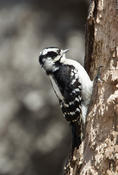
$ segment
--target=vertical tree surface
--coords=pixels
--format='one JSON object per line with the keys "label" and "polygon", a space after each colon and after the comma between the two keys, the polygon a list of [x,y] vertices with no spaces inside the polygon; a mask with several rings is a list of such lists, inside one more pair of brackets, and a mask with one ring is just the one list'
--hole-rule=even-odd
{"label": "vertical tree surface", "polygon": [[85,67],[89,74],[92,80],[96,76],[99,66],[103,66],[100,72],[100,80],[94,83],[94,87],[91,102],[88,113],[87,119],[86,132],[85,139],[78,150],[75,151],[73,156],[66,166],[65,171],[66,175],[118,175],[118,1],[112,0],[92,0],[90,6],[89,13],[87,21],[86,40],[86,50]]}

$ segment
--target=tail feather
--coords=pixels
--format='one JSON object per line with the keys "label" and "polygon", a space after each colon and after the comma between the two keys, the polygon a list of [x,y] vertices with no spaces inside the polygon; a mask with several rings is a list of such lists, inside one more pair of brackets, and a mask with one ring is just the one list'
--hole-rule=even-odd
{"label": "tail feather", "polygon": [[72,150],[73,152],[75,147],[78,148],[79,148],[80,145],[83,139],[83,131],[82,124],[77,121],[75,122],[71,122],[72,130]]}

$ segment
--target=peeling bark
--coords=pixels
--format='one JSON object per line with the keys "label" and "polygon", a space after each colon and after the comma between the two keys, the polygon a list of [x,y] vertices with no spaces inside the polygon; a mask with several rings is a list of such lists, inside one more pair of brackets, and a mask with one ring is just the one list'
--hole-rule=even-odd
{"label": "peeling bark", "polygon": [[[116,1],[110,0],[92,0],[90,6],[89,13],[87,21],[86,42],[86,50],[85,67],[92,79],[97,73],[98,67],[102,65],[101,74],[101,80],[96,83],[95,84],[92,97],[91,102],[88,113],[85,139],[81,146],[77,151],[76,149],[73,156],[68,162],[68,171],[64,174],[69,175],[118,175],[118,5]],[[74,166],[72,163],[74,160]]]}

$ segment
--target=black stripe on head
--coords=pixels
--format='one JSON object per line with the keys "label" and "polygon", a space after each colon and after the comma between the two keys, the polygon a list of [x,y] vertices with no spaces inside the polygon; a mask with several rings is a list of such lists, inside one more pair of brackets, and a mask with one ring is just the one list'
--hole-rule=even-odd
{"label": "black stripe on head", "polygon": [[47,53],[46,56],[47,57],[55,58],[58,54],[57,52],[51,51]]}
{"label": "black stripe on head", "polygon": [[[43,50],[47,50],[47,54],[44,56],[48,57],[52,57],[53,58],[60,54],[61,50],[57,47],[48,47]],[[49,50],[49,51],[48,52],[48,50]]]}

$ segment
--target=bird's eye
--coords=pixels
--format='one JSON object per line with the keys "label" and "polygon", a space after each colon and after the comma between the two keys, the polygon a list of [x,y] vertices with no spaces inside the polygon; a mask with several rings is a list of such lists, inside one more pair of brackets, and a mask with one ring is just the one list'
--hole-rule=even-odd
{"label": "bird's eye", "polygon": [[47,57],[55,58],[58,54],[55,52],[51,52],[53,51],[47,53]]}

